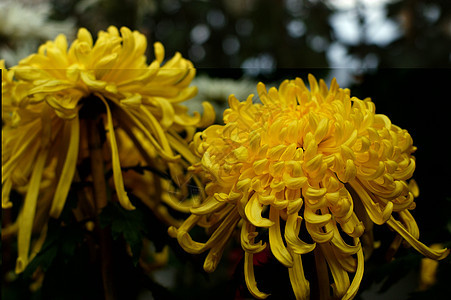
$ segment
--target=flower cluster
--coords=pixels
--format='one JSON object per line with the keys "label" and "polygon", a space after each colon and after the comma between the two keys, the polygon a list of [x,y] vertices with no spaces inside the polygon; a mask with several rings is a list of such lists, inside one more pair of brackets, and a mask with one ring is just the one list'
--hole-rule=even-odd
{"label": "flower cluster", "polygon": [[[183,182],[184,172],[180,163],[181,156],[190,163],[195,163],[185,141],[178,135],[183,130],[187,140],[191,139],[197,127],[205,126],[214,120],[214,111],[208,103],[204,104],[205,118],[196,113],[192,116],[187,114],[187,108],[178,104],[196,95],[197,88],[189,86],[196,72],[191,62],[185,59],[178,53],[164,63],[164,48],[159,42],[154,44],[155,60],[148,64],[145,52],[148,44],[144,35],[124,27],[119,30],[115,27],[109,27],[107,31],[99,31],[96,42],[84,27],[78,31],[77,37],[69,47],[65,36],[61,35],[39,47],[38,52],[22,60],[17,66],[6,71],[2,61],[2,117],[4,124],[2,131],[2,208],[12,207],[9,195],[12,188],[25,194],[23,206],[17,221],[19,254],[16,271],[21,272],[29,261],[30,240],[34,223],[46,223],[45,219],[49,216],[57,218],[61,213],[76,173],[78,162],[88,155],[93,156],[87,148],[96,129],[93,125],[101,116],[110,150],[113,183],[118,201],[126,209],[134,209],[125,189],[121,166],[119,145],[127,138],[134,143],[142,162],[168,168],[174,182]],[[117,139],[115,132],[119,128],[124,131],[125,138]],[[45,221],[36,220],[39,216]]]}
{"label": "flower cluster", "polygon": [[[257,87],[260,103],[253,103],[251,95],[242,103],[232,95],[228,98],[230,108],[224,112],[224,126],[214,124],[194,137],[193,150],[202,160],[191,168],[209,178],[205,188],[207,198],[200,204],[192,208],[191,215],[180,228],[170,227],[169,232],[187,252],[196,254],[209,250],[203,269],[210,272],[217,266],[225,246],[237,226],[241,224],[241,245],[245,253],[245,279],[249,290],[256,298],[264,298],[268,295],[258,289],[253,270],[253,255],[262,251],[267,247],[262,233],[267,229],[270,249],[275,258],[287,268],[294,293],[298,299],[309,299],[310,286],[303,269],[303,256],[308,253],[314,254],[320,296],[329,298],[329,271],[332,279],[333,298],[352,299],[358,290],[363,273],[364,257],[360,239],[365,230],[365,223],[387,224],[419,252],[431,258],[442,259],[448,254],[448,250],[433,250],[418,241],[419,232],[415,221],[409,211],[414,208],[414,182],[408,183],[415,169],[415,158],[411,155],[416,149],[408,132],[391,123],[387,116],[375,113],[375,104],[369,99],[351,98],[349,89],[340,89],[334,79],[329,87],[309,75],[309,90],[301,79],[287,80],[278,87],[267,90],[261,82]],[[188,233],[196,225],[209,228],[211,234],[207,242],[195,242]]]}
{"label": "flower cluster", "polygon": [[[17,233],[18,243],[17,273],[22,272],[44,244],[49,217],[59,218],[70,195],[75,195],[78,202],[71,215],[78,222],[84,222],[88,231],[96,229],[100,242],[104,283],[108,283],[108,260],[104,255],[106,230],[100,230],[100,214],[109,201],[117,201],[125,210],[134,210],[136,204],[130,194],[152,210],[155,217],[169,227],[168,232],[188,253],[197,254],[208,251],[203,267],[208,273],[215,270],[229,240],[238,230],[244,254],[244,271],[246,284],[251,294],[260,299],[269,295],[259,287],[254,272],[254,255],[267,249],[287,270],[296,299],[308,299],[312,293],[322,298],[352,299],[356,294],[363,276],[364,259],[370,256],[371,248],[365,248],[372,226],[386,224],[398,234],[390,250],[398,247],[403,239],[423,255],[436,260],[442,259],[450,253],[447,249],[429,248],[419,241],[419,228],[409,211],[414,209],[418,189],[412,177],[415,170],[415,147],[409,132],[391,123],[387,116],[376,113],[375,105],[369,98],[362,100],[351,96],[349,89],[341,89],[334,79],[329,87],[309,74],[308,86],[299,78],[284,81],[278,88],[267,89],[263,83],[257,84],[258,100],[253,102],[253,94],[241,103],[233,94],[229,98],[229,107],[223,114],[224,125],[213,125],[198,133],[216,120],[213,108],[207,101],[203,103],[204,114],[190,114],[182,103],[196,95],[198,89],[191,85],[196,72],[192,64],[178,53],[165,61],[164,47],[158,42],[153,45],[155,59],[149,64],[146,57],[147,39],[139,32],[111,26],[105,31],[99,31],[96,41],[85,28],[80,29],[76,39],[69,45],[66,36],[60,35],[40,46],[37,52],[20,61],[18,65],[8,70],[1,59],[2,77],[2,208],[7,209],[19,203],[17,219],[2,230],[2,237]],[[208,228],[205,242],[194,241],[190,233],[195,226]],[[149,270],[167,260],[169,248],[164,248],[153,264],[139,263]],[[170,215],[170,209],[191,214],[183,222]],[[197,187],[206,186],[199,193],[188,190],[191,183]],[[308,274],[304,269],[307,260],[316,271]],[[142,249],[130,247],[133,256]],[[146,239],[137,234],[137,244]],[[241,82],[243,90],[249,90],[247,83]],[[13,191],[24,197],[11,197]]]}

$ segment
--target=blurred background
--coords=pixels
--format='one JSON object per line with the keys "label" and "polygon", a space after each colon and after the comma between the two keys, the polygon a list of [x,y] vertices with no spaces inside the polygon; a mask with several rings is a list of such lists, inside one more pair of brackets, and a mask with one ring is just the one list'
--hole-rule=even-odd
{"label": "blurred background", "polygon": [[[35,52],[40,44],[62,32],[73,40],[79,27],[85,27],[95,35],[97,31],[106,29],[109,25],[124,26],[141,31],[149,40],[148,57],[153,60],[152,42],[160,41],[164,44],[168,58],[178,51],[193,62],[198,71],[194,84],[199,87],[199,96],[187,103],[193,111],[200,108],[200,101],[210,100],[215,106],[219,124],[229,94],[234,93],[241,101],[254,92],[256,83],[261,80],[268,85],[277,85],[283,80],[301,76],[305,81],[309,72],[328,83],[335,76],[341,87],[351,88],[351,94],[360,98],[372,97],[378,112],[388,115],[394,123],[410,132],[417,147],[417,169],[414,176],[420,187],[420,195],[414,215],[420,228],[424,244],[441,243],[451,247],[451,200],[450,115],[449,111],[451,75],[451,1],[447,0],[236,0],[201,1],[189,0],[2,0],[0,4],[0,58],[5,59],[7,67],[12,67],[29,54]],[[169,265],[153,274],[153,288],[144,288],[136,293],[140,299],[180,298],[187,299],[234,298],[241,293],[229,292],[242,289],[240,254],[230,251],[213,275],[202,274],[196,262],[184,261],[173,254]],[[429,297],[443,298],[443,293],[451,290],[446,282],[451,279],[451,262],[449,257],[438,265],[436,284],[419,288],[421,257],[410,249],[403,249],[398,254],[399,258],[393,262],[384,261],[384,253],[376,251],[367,265],[359,299],[425,299]],[[22,298],[14,289],[17,278],[2,267],[2,295],[14,299]],[[273,299],[289,297],[289,284],[284,283],[273,295]],[[391,240],[394,234],[383,228],[375,233],[379,240]]]}
{"label": "blurred background", "polygon": [[36,47],[37,43],[53,37],[60,32],[73,37],[78,27],[85,27],[94,33],[106,29],[109,25],[124,26],[141,31],[147,36],[150,42],[161,41],[170,53],[178,51],[191,60],[202,72],[219,77],[234,77],[245,75],[252,78],[276,80],[280,69],[319,68],[331,69],[342,84],[349,84],[357,76],[382,68],[442,68],[451,66],[451,3],[446,0],[324,0],[221,0],[217,1],[195,0],[3,0],[0,7],[0,52],[10,66],[16,63],[25,52]]}

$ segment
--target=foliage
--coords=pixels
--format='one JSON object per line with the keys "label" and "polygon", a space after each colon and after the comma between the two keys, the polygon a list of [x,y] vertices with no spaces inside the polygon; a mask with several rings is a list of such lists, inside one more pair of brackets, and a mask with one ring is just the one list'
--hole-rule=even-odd
{"label": "foliage", "polygon": [[102,211],[99,217],[99,221],[102,228],[110,227],[111,233],[114,240],[122,237],[131,248],[133,256],[133,262],[135,266],[137,265],[140,255],[142,247],[142,240],[144,235],[148,230],[144,225],[142,212],[139,210],[128,211],[122,208],[118,203],[110,202]]}

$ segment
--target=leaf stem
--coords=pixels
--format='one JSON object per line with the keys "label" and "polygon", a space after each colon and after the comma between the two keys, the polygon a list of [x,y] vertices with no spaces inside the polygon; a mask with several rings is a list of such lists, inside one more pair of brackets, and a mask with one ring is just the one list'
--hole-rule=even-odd
{"label": "leaf stem", "polygon": [[111,251],[112,243],[111,236],[108,228],[101,228],[99,224],[98,217],[103,208],[107,205],[107,187],[105,179],[104,166],[104,160],[102,152],[102,147],[99,126],[101,120],[100,118],[96,120],[87,119],[88,125],[87,127],[89,140],[89,147],[91,163],[91,173],[93,178],[94,196],[94,200],[97,213],[96,226],[98,230],[100,246],[101,266],[101,270],[102,278],[105,300],[114,300],[116,299],[114,291],[112,261],[112,255]]}

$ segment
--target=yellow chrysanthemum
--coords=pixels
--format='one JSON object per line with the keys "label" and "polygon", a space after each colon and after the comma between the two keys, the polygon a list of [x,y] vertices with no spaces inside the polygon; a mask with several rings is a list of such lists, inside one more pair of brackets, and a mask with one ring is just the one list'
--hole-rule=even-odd
{"label": "yellow chrysanthemum", "polygon": [[[364,257],[359,237],[364,233],[368,217],[375,225],[386,223],[418,251],[431,258],[442,259],[448,254],[447,250],[433,250],[418,241],[419,232],[415,221],[409,212],[415,206],[413,193],[409,191],[407,180],[411,178],[415,168],[414,147],[409,133],[395,125],[385,115],[375,114],[375,104],[369,99],[361,100],[350,96],[349,89],[340,89],[334,79],[329,90],[323,80],[319,82],[309,75],[310,91],[301,79],[285,80],[278,89],[272,88],[267,91],[264,84],[258,84],[257,89],[261,103],[252,103],[252,94],[243,102],[239,102],[232,94],[229,99],[229,108],[224,113],[224,126],[213,125],[194,137],[193,149],[203,160],[192,168],[207,175],[208,181],[205,190],[207,197],[203,203],[191,209],[191,215],[180,228],[171,227],[169,232],[187,252],[196,254],[209,250],[204,266],[205,271],[214,271],[225,245],[237,226],[241,224],[241,245],[245,252],[244,269],[247,287],[254,297],[263,298],[268,296],[257,288],[253,267],[253,255],[265,249],[267,245],[257,240],[260,228],[268,228],[269,248],[277,260],[287,267],[296,299],[308,299],[310,294],[309,283],[303,273],[302,256],[310,252],[314,253],[320,297],[329,298],[330,279],[332,283],[333,298],[350,299],[356,295],[363,273]],[[196,225],[210,228],[211,237],[204,243],[193,241],[188,232]],[[308,237],[300,235],[301,226],[305,226]],[[352,246],[344,241],[353,240]],[[354,273],[351,281],[349,275]]]}
{"label": "yellow chrysanthemum", "polygon": [[77,160],[82,155],[92,130],[91,124],[102,114],[111,152],[111,164],[116,194],[119,202],[126,209],[133,209],[124,187],[115,128],[122,128],[135,144],[143,160],[150,164],[156,160],[140,144],[136,131],[147,141],[160,161],[167,161],[171,176],[181,182],[184,173],[176,161],[180,159],[180,154],[186,157],[190,155],[177,133],[184,130],[188,140],[198,126],[203,126],[214,119],[213,109],[208,104],[204,105],[206,117],[201,119],[200,115],[188,116],[186,108],[179,103],[195,95],[197,88],[188,86],[195,75],[195,70],[191,62],[185,59],[178,53],[163,64],[164,48],[159,42],[154,44],[155,60],[147,65],[145,53],[147,42],[144,35],[124,27],[119,30],[115,27],[109,27],[107,31],[100,31],[95,44],[90,33],[85,29],[79,29],[77,38],[69,47],[65,35],[60,35],[53,41],[49,41],[40,47],[37,53],[26,58],[10,70],[5,70],[2,61],[2,117],[4,124],[2,131],[2,208],[11,207],[9,196],[11,189],[24,190],[25,198],[17,223],[18,233],[18,257],[16,271],[21,272],[29,261],[30,239],[35,218],[41,207],[47,207],[46,216],[58,217],[63,209],[77,166]]}

